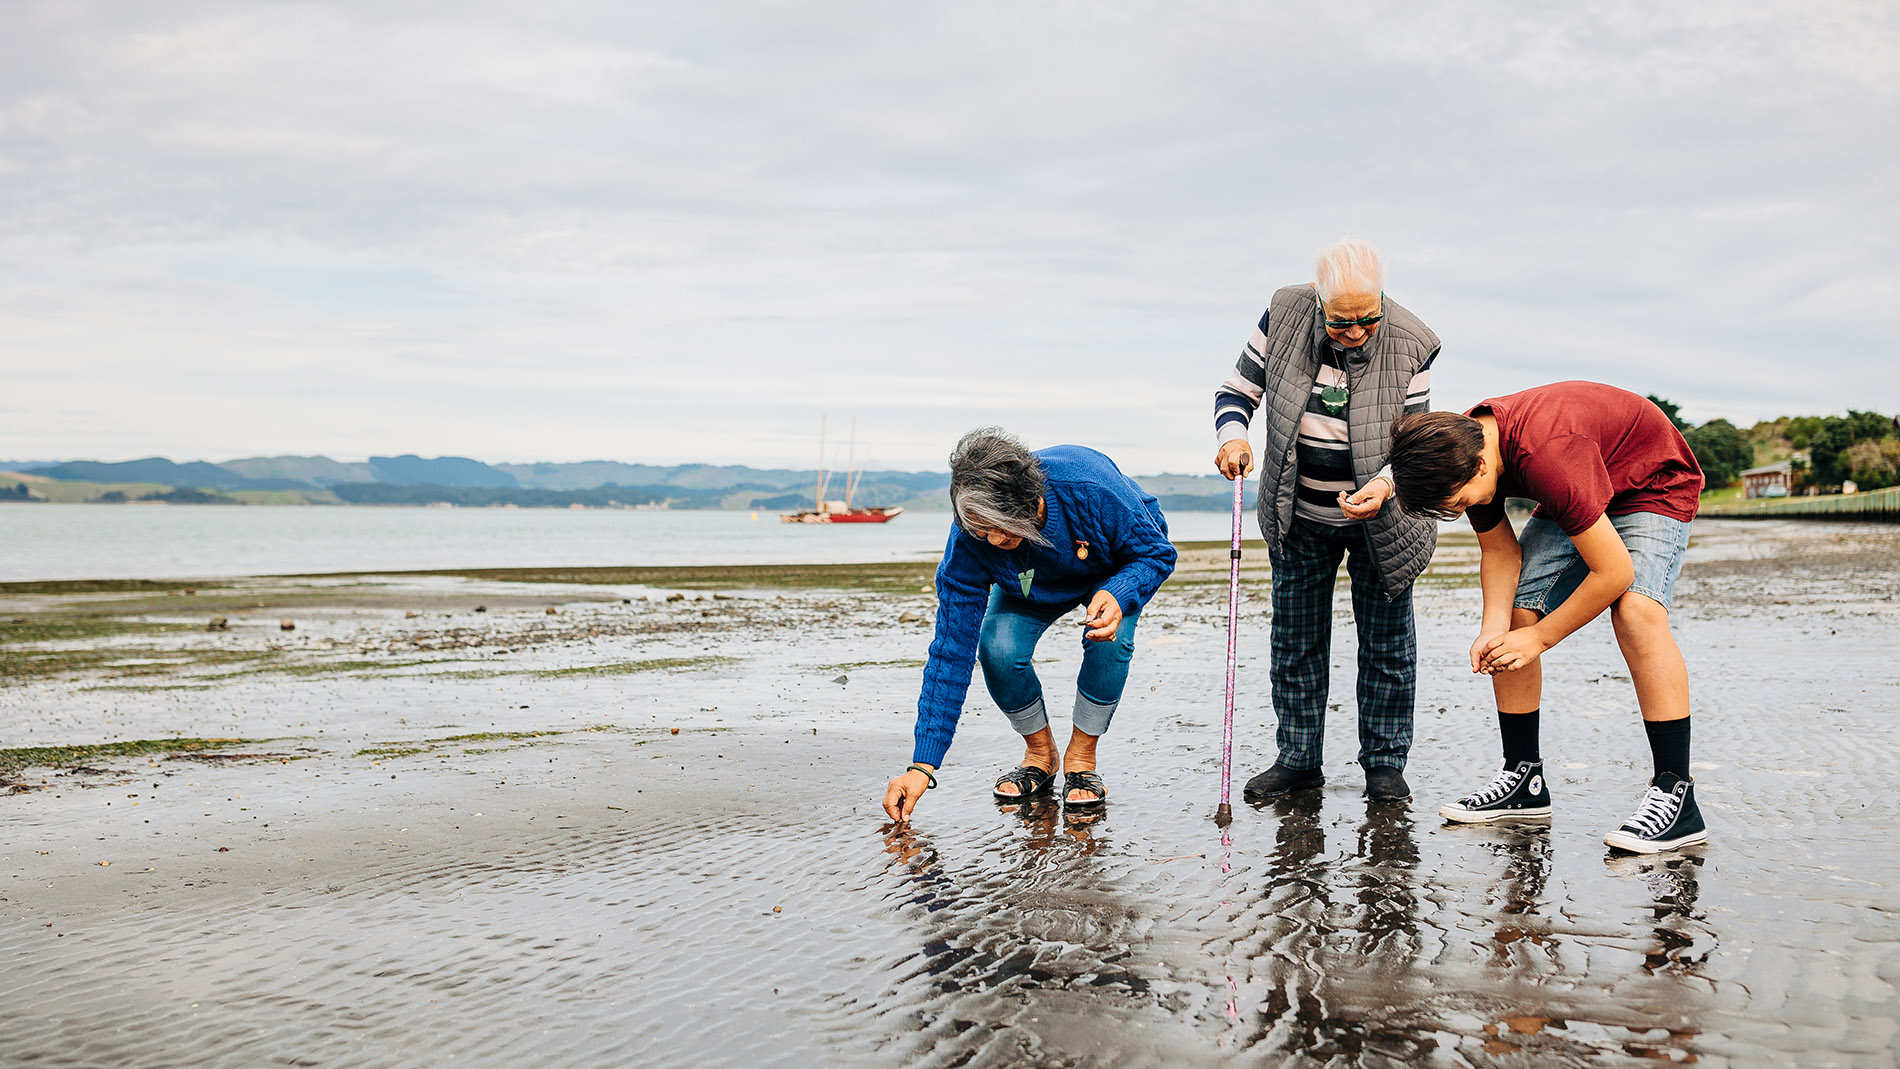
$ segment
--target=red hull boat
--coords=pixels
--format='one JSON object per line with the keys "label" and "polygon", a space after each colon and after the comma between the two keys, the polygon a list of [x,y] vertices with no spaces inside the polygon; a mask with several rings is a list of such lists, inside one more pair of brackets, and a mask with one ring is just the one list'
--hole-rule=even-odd
{"label": "red hull boat", "polygon": [[[900,506],[878,507],[852,507],[851,501],[862,473],[847,467],[845,500],[840,501],[823,499],[830,475],[824,468],[825,459],[823,423],[821,421],[820,452],[820,465],[815,495],[816,509],[780,514],[781,522],[807,524],[864,523],[887,523],[905,510]],[[851,452],[853,465],[855,460],[855,421],[853,421]]]}
{"label": "red hull boat", "polygon": [[838,511],[805,511],[780,515],[783,523],[884,523],[890,521],[905,510],[900,506],[880,508],[861,508]]}

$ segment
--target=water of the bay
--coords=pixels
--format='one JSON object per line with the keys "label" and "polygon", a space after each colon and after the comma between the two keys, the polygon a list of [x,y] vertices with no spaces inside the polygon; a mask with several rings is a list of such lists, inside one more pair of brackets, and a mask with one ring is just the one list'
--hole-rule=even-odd
{"label": "water of the bay", "polygon": [[[950,519],[948,512],[908,512],[885,524],[805,525],[780,523],[777,513],[733,511],[271,507],[164,507],[111,505],[28,504],[0,506],[0,581],[94,578],[177,578],[487,567],[612,566],[779,563],[850,563],[931,558],[943,549]],[[1169,514],[1171,536],[1178,540],[1227,538],[1231,521],[1227,513],[1184,512]]]}

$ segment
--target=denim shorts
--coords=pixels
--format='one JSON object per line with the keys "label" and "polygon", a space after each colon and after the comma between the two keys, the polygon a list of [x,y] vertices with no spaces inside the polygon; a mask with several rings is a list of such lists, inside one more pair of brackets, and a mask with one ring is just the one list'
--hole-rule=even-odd
{"label": "denim shorts", "polygon": [[[1590,571],[1572,542],[1554,522],[1533,516],[1518,535],[1522,553],[1522,564],[1514,604],[1546,615],[1564,602],[1578,587]],[[1639,512],[1609,517],[1632,560],[1635,575],[1629,590],[1645,595],[1668,610],[1687,547],[1692,524],[1654,513]]]}

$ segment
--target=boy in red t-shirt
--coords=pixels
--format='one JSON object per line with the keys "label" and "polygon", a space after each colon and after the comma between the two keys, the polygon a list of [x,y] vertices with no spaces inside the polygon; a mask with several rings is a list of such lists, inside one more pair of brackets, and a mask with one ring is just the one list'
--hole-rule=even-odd
{"label": "boy in red t-shirt", "polygon": [[[1481,632],[1470,651],[1471,668],[1493,679],[1504,755],[1503,769],[1487,787],[1441,807],[1441,817],[1460,824],[1549,817],[1551,806],[1538,743],[1542,653],[1608,609],[1637,694],[1653,757],[1654,777],[1634,816],[1604,837],[1608,846],[1647,854],[1707,841],[1689,772],[1690,718],[1686,665],[1669,629],[1668,610],[1704,480],[1688,444],[1660,408],[1641,396],[1606,385],[1573,380],[1483,401],[1464,415],[1442,412],[1403,415],[1393,423],[1389,458],[1398,502],[1406,511],[1448,519],[1464,513],[1478,534],[1483,608]],[[1508,497],[1533,499],[1539,505],[1518,537],[1502,507]]]}

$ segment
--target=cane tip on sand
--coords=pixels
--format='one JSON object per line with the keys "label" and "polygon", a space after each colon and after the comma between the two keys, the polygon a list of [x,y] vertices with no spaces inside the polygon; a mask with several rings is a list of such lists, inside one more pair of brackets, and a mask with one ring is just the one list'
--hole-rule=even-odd
{"label": "cane tip on sand", "polygon": [[1232,813],[1230,803],[1222,803],[1218,805],[1214,818],[1217,825],[1224,828],[1230,824],[1232,819]]}

